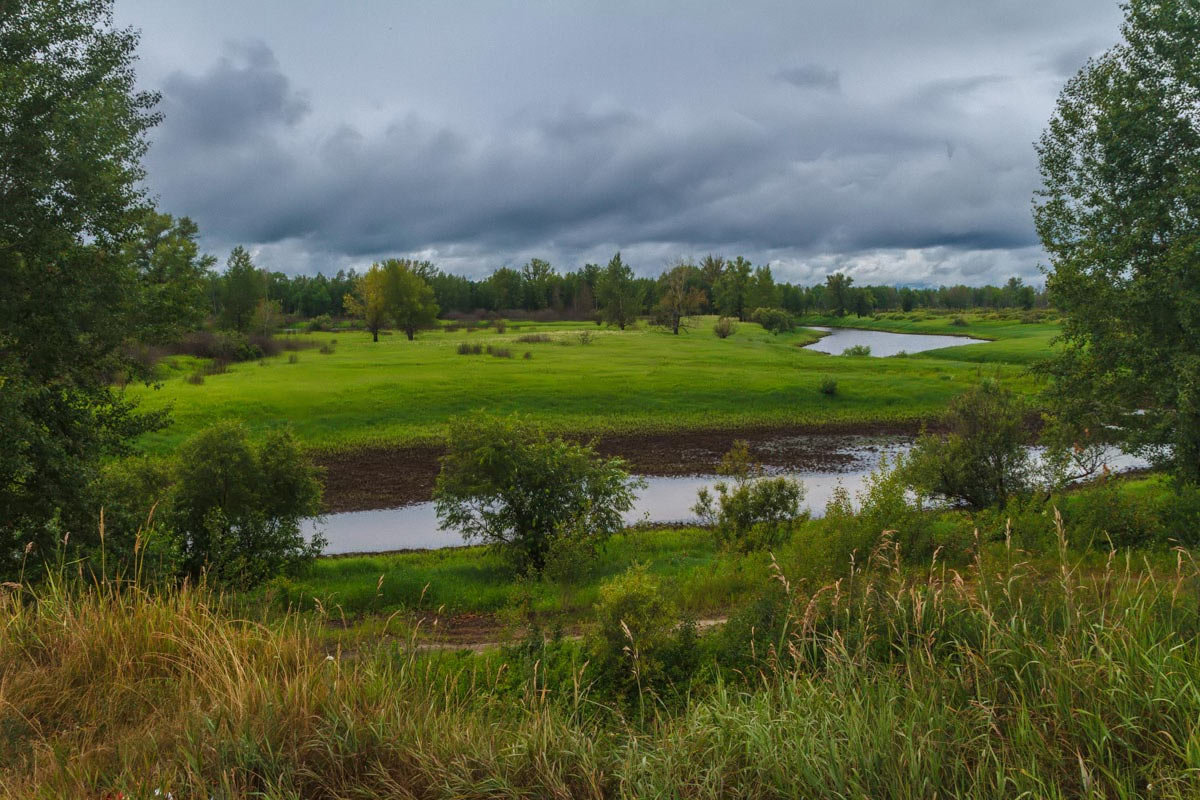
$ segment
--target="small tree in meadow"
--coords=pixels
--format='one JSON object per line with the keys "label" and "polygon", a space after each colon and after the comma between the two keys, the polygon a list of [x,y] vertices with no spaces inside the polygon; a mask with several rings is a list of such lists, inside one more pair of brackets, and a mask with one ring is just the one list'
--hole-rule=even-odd
{"label": "small tree in meadow", "polygon": [[386,278],[383,269],[377,264],[373,264],[366,273],[358,277],[351,292],[346,295],[343,302],[348,313],[363,320],[367,331],[372,334],[374,342],[378,342],[380,330],[387,324],[388,315],[385,291]]}
{"label": "small tree in meadow", "polygon": [[555,537],[568,534],[598,543],[623,527],[622,514],[633,507],[636,489],[645,484],[639,479],[631,478],[620,459],[600,459],[590,446],[568,442],[558,437],[551,438],[540,426],[519,416],[498,417],[480,412],[451,421],[448,445],[433,494],[440,525],[461,531],[466,539],[491,544],[507,556],[519,570],[542,571]]}
{"label": "small tree in meadow", "polygon": [[630,267],[623,262],[618,251],[598,277],[596,294],[603,320],[609,324],[616,324],[622,331],[628,325],[636,321],[642,302],[642,296]]}
{"label": "small tree in meadow", "polygon": [[439,309],[433,289],[422,275],[420,269],[423,265],[406,260],[390,259],[384,263],[386,278],[384,294],[387,311],[398,327],[403,330],[410,341],[414,339],[417,331],[431,326],[435,323]]}
{"label": "small tree in meadow", "polygon": [[655,316],[659,323],[670,329],[677,336],[687,317],[698,313],[706,299],[703,291],[691,283],[699,280],[699,271],[693,264],[681,263],[673,267],[659,278],[659,299],[655,309]]}

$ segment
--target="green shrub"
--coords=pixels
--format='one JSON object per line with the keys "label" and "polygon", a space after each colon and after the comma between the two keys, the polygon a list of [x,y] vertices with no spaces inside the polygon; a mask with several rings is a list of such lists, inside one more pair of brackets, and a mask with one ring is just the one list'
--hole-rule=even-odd
{"label": "green shrub", "polygon": [[598,543],[623,527],[623,513],[632,508],[636,490],[645,483],[629,476],[621,459],[600,459],[591,447],[548,436],[542,427],[517,415],[499,417],[479,413],[451,420],[448,444],[433,494],[438,517],[443,527],[457,529],[467,538],[494,545],[521,571],[542,571],[552,540],[565,530],[582,531]]}
{"label": "green shrub", "polygon": [[721,339],[729,338],[736,330],[736,326],[730,317],[721,316],[714,325],[713,331],[716,336]]}
{"label": "green shrub", "polygon": [[333,324],[330,315],[326,314],[321,314],[309,320],[306,327],[308,331],[313,332],[327,331],[331,329]]}
{"label": "green shrub", "polygon": [[959,315],[955,315],[950,321],[950,325],[955,326],[964,327],[968,325],[968,321],[963,317]]}
{"label": "green shrub", "polygon": [[908,481],[919,493],[976,508],[983,508],[1004,503],[1010,496],[1027,492],[1031,485],[1032,467],[1026,447],[1025,408],[1021,398],[995,381],[988,379],[951,401],[946,420],[949,431],[946,435],[922,435],[913,450],[905,468]]}
{"label": "green shrub", "polygon": [[246,429],[238,423],[222,422],[200,431],[180,447],[174,474],[175,483],[169,521],[181,545],[183,573],[195,577],[205,573],[212,579],[248,587],[308,563],[323,550],[324,540],[319,536],[308,542],[301,529],[301,521],[320,512],[321,489],[316,470],[305,457],[289,432],[271,432],[257,445],[250,442]]}
{"label": "green shrub", "polygon": [[854,345],[844,349],[842,353],[843,356],[860,357],[870,356],[871,352],[871,348],[866,345]]}
{"label": "green shrub", "polygon": [[821,381],[819,388],[819,392],[827,396],[835,396],[838,392],[838,384],[836,379],[826,376]]}
{"label": "green shrub", "polygon": [[758,323],[766,330],[774,334],[793,331],[796,326],[792,316],[782,309],[776,308],[758,308],[751,314],[751,320]]}
{"label": "green shrub", "polygon": [[617,694],[644,700],[648,695],[661,696],[673,686],[684,687],[698,665],[699,659],[695,625],[681,625],[678,610],[665,590],[643,565],[638,565],[601,585],[595,611],[596,628],[590,639],[589,650],[601,687]]}
{"label": "green shrub", "polygon": [[761,467],[751,462],[747,442],[738,440],[724,457],[717,472],[733,480],[716,482],[711,492],[707,487],[700,489],[693,511],[712,528],[720,545],[745,550],[753,550],[774,546],[788,537],[797,523],[807,518],[807,513],[801,511],[800,506],[805,494],[804,486],[794,479],[765,477]]}
{"label": "green shrub", "polygon": [[554,340],[549,334],[540,333],[534,334],[526,334],[518,337],[514,340],[519,343],[548,343]]}

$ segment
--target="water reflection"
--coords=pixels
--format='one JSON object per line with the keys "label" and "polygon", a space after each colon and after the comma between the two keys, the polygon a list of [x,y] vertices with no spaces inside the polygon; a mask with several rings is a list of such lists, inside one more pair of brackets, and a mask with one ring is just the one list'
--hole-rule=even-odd
{"label": "water reflection", "polygon": [[834,328],[818,326],[808,326],[814,330],[831,332],[817,342],[806,346],[806,349],[835,355],[839,355],[848,348],[856,346],[866,346],[870,348],[872,357],[887,357],[902,352],[912,353],[963,345],[984,343],[987,341],[963,336],[930,335],[924,334],[904,334],[870,330]]}

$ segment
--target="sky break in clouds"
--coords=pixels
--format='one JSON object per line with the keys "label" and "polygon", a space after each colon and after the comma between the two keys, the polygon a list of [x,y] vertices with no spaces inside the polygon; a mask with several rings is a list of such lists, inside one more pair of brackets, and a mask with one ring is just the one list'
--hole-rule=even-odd
{"label": "sky break in clouds", "polygon": [[263,266],[291,273],[331,272],[396,254],[429,258],[448,270],[475,276],[542,256],[562,269],[606,260],[619,248],[641,274],[657,274],[669,260],[715,252],[770,263],[779,278],[808,283],[840,268],[864,283],[996,283],[1015,273],[1038,282],[1041,257],[1029,210],[1038,179],[1034,146],[1064,80],[1119,38],[1120,8],[1102,1],[959,3],[951,0],[775,3],[486,3],[178,2],[117,0],[118,22],[142,29],[140,82],[162,92],[165,121],[153,134],[148,185],[164,210],[197,220],[207,249],[223,258],[234,244],[248,245]]}

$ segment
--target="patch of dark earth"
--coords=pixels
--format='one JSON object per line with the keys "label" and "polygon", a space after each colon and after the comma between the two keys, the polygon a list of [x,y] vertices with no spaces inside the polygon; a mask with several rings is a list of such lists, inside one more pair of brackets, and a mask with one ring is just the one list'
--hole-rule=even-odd
{"label": "patch of dark earth", "polygon": [[[736,440],[747,440],[753,459],[771,472],[842,472],[857,469],[867,455],[910,441],[922,430],[921,422],[891,422],[642,433],[568,437],[581,441],[593,441],[600,455],[623,458],[633,473],[646,476],[681,476],[714,474],[722,458]],[[333,513],[391,508],[430,500],[444,450],[441,446],[423,445],[403,447],[372,447],[315,454],[314,459],[324,471],[326,513]]]}

